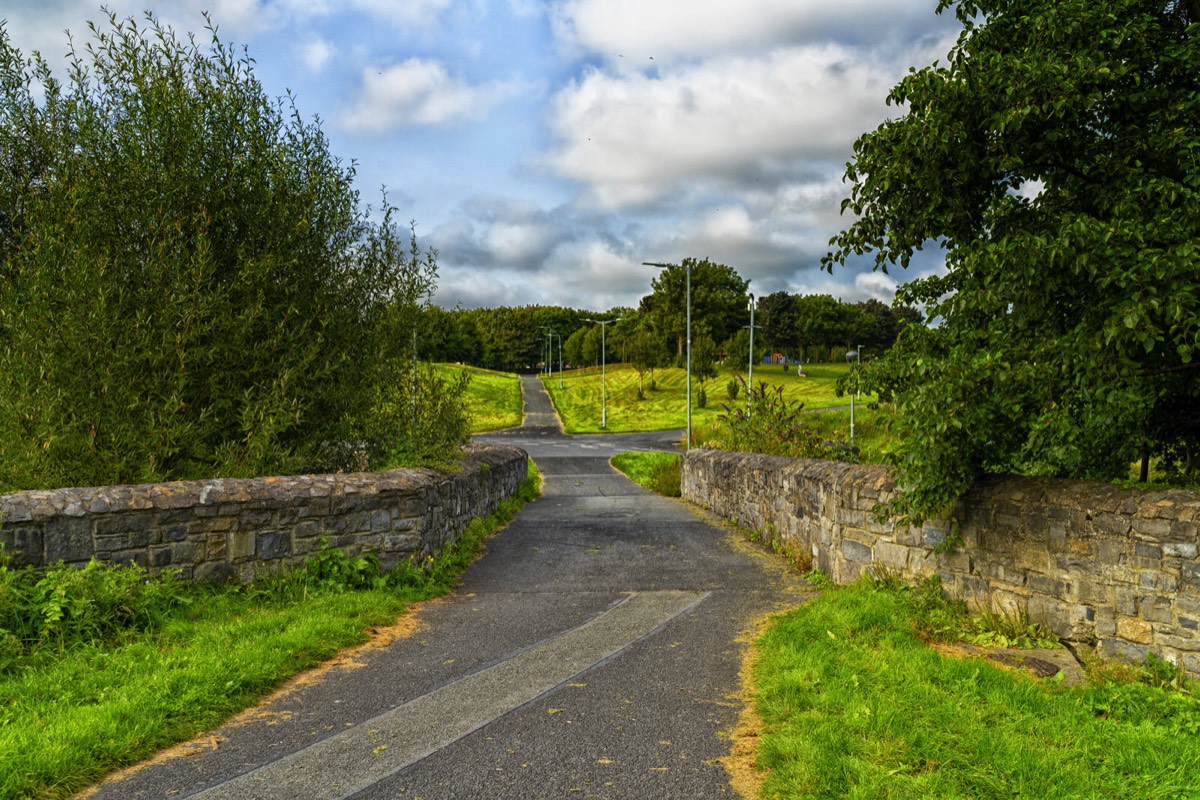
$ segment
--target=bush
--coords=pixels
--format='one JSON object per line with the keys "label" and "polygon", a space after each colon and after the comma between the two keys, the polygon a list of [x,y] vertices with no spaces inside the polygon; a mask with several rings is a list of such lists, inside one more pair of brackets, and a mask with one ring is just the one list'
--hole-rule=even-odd
{"label": "bush", "polygon": [[83,55],[73,51],[68,81],[58,82],[42,59],[24,60],[0,25],[0,158],[7,174],[0,192],[0,328],[0,490],[103,484],[350,468],[360,453],[379,466],[412,446],[404,438],[439,432],[438,453],[463,440],[458,428],[387,419],[412,407],[410,382],[395,380],[410,355],[408,330],[434,285],[437,261],[396,228],[385,196],[379,222],[374,224],[352,185],[355,170],[333,155],[317,123],[304,121],[291,100],[267,99],[246,55],[237,55],[212,32],[209,48],[179,38],[149,15],[145,26],[110,15]]}
{"label": "bush", "polygon": [[733,451],[759,453],[796,458],[819,458],[840,461],[857,461],[859,454],[857,447],[839,440],[826,439],[820,428],[802,419],[803,403],[790,404],[783,395],[783,387],[762,382],[756,387],[747,389],[749,402],[746,408],[733,408],[724,404],[725,413],[718,417],[720,423],[713,435],[713,443],[716,447]]}

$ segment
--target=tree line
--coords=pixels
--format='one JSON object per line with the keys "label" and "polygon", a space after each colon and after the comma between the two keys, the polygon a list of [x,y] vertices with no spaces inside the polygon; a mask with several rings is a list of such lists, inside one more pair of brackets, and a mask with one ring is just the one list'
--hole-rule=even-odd
{"label": "tree line", "polygon": [[[600,365],[602,353],[607,360],[652,368],[683,364],[686,326],[684,265],[664,270],[636,308],[617,307],[601,312],[550,306],[536,306],[446,310],[435,307],[426,312],[420,348],[424,359],[465,363],[505,371],[526,371],[558,360],[575,367]],[[891,348],[906,325],[924,323],[921,313],[907,306],[890,306],[874,299],[850,304],[827,295],[799,295],[780,291],[756,300],[755,324],[755,360],[779,354],[793,361],[840,361],[847,350],[860,348],[872,356]],[[749,360],[749,282],[728,266],[705,260],[689,260],[692,270],[692,327],[694,359],[697,351],[743,364]],[[598,321],[609,323],[603,335]]]}

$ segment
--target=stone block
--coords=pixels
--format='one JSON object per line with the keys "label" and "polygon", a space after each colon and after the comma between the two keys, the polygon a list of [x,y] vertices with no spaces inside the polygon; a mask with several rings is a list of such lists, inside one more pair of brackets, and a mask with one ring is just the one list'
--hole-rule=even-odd
{"label": "stone block", "polygon": [[1061,580],[1043,575],[1031,575],[1028,580],[1027,584],[1031,591],[1037,593],[1049,596],[1055,598],[1062,598],[1066,597],[1069,591],[1069,584]]}
{"label": "stone block", "polygon": [[1187,589],[1194,591],[1200,591],[1200,563],[1194,562],[1185,562],[1180,565],[1180,575],[1179,582],[1181,587]]}
{"label": "stone block", "polygon": [[1176,557],[1186,559],[1196,559],[1198,554],[1198,548],[1197,544],[1188,542],[1167,542],[1162,545],[1162,552],[1164,557]]}
{"label": "stone block", "polygon": [[1141,558],[1158,560],[1162,558],[1163,554],[1163,548],[1157,545],[1143,542],[1134,542],[1134,555]]}
{"label": "stone block", "polygon": [[1099,641],[1097,651],[1106,658],[1115,659],[1136,663],[1142,663],[1152,651],[1150,647],[1146,645],[1125,641],[1119,638],[1104,638]]}
{"label": "stone block", "polygon": [[291,538],[288,534],[280,532],[257,533],[256,549],[258,560],[272,560],[292,556],[292,545]]}
{"label": "stone block", "polygon": [[1132,530],[1136,533],[1153,537],[1164,537],[1170,535],[1171,531],[1171,521],[1166,519],[1148,519],[1140,517],[1134,517],[1131,524]]}
{"label": "stone block", "polygon": [[859,565],[871,564],[873,556],[871,547],[856,541],[847,539],[842,541],[841,546],[841,553],[844,558],[849,561]]}
{"label": "stone block", "polygon": [[904,572],[908,570],[911,548],[887,542],[878,542],[874,548],[874,562],[890,569]]}
{"label": "stone block", "polygon": [[1145,620],[1135,617],[1120,615],[1117,618],[1117,636],[1124,641],[1140,644],[1150,644],[1153,640],[1153,626]]}
{"label": "stone block", "polygon": [[[94,553],[90,522],[85,518],[60,518],[48,520],[42,528],[46,562],[47,566],[61,561],[68,563],[78,563],[87,562]],[[123,548],[105,548],[109,549],[125,549]]]}
{"label": "stone block", "polygon": [[1100,562],[1107,565],[1119,565],[1124,563],[1128,557],[1128,543],[1124,541],[1111,539],[1102,539],[1098,541],[1097,552],[1097,557]]}
{"label": "stone block", "polygon": [[237,561],[254,557],[255,553],[255,533],[248,531],[238,531],[227,534],[227,552],[229,561]]}
{"label": "stone block", "polygon": [[1093,622],[1096,635],[1101,638],[1108,637],[1113,637],[1117,635],[1116,614],[1112,609],[1106,608],[1099,608],[1094,609]]}
{"label": "stone block", "polygon": [[390,530],[391,524],[391,516],[389,510],[376,510],[369,513],[371,522],[370,529],[373,533],[384,533]]}
{"label": "stone block", "polygon": [[1131,531],[1131,521],[1127,516],[1109,513],[1099,513],[1092,518],[1091,525],[1092,529],[1100,534],[1119,536],[1126,536]]}
{"label": "stone block", "polygon": [[173,562],[173,555],[171,546],[156,546],[151,548],[148,555],[149,565],[152,567],[161,569],[170,566]]}
{"label": "stone block", "polygon": [[222,561],[211,561],[196,565],[193,569],[193,578],[199,582],[222,583],[228,583],[237,579],[238,573],[232,564]]}
{"label": "stone block", "polygon": [[1173,616],[1171,598],[1159,595],[1141,595],[1138,600],[1139,616],[1150,622],[1167,623],[1171,622]]}

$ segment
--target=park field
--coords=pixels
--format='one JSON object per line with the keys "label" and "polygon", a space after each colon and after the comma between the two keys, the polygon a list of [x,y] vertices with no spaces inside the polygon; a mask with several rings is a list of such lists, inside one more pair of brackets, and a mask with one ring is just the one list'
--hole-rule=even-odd
{"label": "park field", "polygon": [[[593,368],[567,371],[560,376],[541,376],[568,433],[627,432],[681,429],[686,427],[686,372],[679,368],[657,369],[654,373],[656,388],[651,391],[649,373],[645,381],[644,399],[637,399],[639,376],[629,364],[616,364],[607,368],[605,379],[607,386],[607,428],[601,428],[601,369]],[[755,385],[765,382],[771,392],[781,386],[784,398],[791,404],[803,403],[805,410],[849,407],[849,398],[836,396],[836,381],[848,372],[850,366],[837,364],[814,364],[805,366],[804,377],[797,377],[794,365],[785,373],[780,365],[756,365],[753,377]],[[747,390],[742,385],[736,400],[730,400],[726,386],[736,376],[746,379],[746,369],[723,368],[704,384],[708,400],[706,409],[698,406],[699,382],[693,386],[693,431],[717,426],[721,415],[727,413],[725,406],[745,407]],[[874,399],[864,396],[859,399],[864,405]],[[848,439],[848,411],[845,426]]]}
{"label": "park field", "polygon": [[473,434],[520,426],[523,418],[521,389],[518,377],[514,374],[455,364],[437,364],[433,367],[438,374],[448,379],[464,372],[470,376],[466,397],[466,404]]}

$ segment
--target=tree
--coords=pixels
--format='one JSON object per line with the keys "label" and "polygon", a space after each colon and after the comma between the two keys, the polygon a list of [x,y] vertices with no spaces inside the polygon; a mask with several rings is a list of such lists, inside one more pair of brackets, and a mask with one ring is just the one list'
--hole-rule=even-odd
{"label": "tree", "polygon": [[799,320],[798,315],[797,297],[781,290],[758,299],[756,324],[761,326],[761,334],[774,352],[782,351],[793,354],[800,344],[798,333]]}
{"label": "tree", "polygon": [[645,377],[649,372],[652,388],[654,383],[653,370],[665,361],[665,350],[662,343],[662,338],[653,327],[653,322],[650,315],[639,313],[628,317],[616,327],[626,329],[625,338],[625,356],[637,372],[639,378],[638,399],[644,399]]}
{"label": "tree", "polygon": [[1195,358],[1200,341],[1200,49],[1196,3],[1155,0],[941,0],[939,13],[952,8],[964,26],[947,63],[913,71],[894,88],[888,101],[907,112],[859,139],[846,175],[854,187],[843,206],[858,218],[833,240],[826,267],[873,250],[876,269],[909,266],[916,250],[933,241],[945,251],[946,275],[912,281],[899,292],[900,301],[921,304],[941,324],[928,330],[909,328],[880,373],[900,399],[903,446],[897,466],[907,496],[902,508],[920,516],[943,508],[982,473],[1012,471],[1106,479],[1127,476],[1131,460],[1156,454],[1176,461],[1200,446],[1200,375]]}
{"label": "tree", "polygon": [[827,361],[831,350],[834,346],[848,346],[848,316],[847,307],[830,295],[807,295],[797,297],[795,303],[798,341],[809,351],[808,360],[814,360],[813,351],[820,355],[818,360]]}
{"label": "tree", "polygon": [[749,283],[730,267],[707,260],[688,258],[681,265],[664,269],[652,282],[653,293],[643,298],[640,310],[654,315],[657,328],[676,346],[677,358],[683,362],[686,339],[686,267],[691,264],[691,302],[693,331],[704,329],[715,339],[723,341],[748,322],[747,289]]}
{"label": "tree", "polygon": [[[24,59],[0,24],[0,218],[0,487],[8,489],[150,481],[353,467],[365,456],[376,466],[414,450],[403,437],[421,429],[410,420],[412,382],[395,380],[398,365],[380,338],[425,301],[436,279],[436,255],[394,226],[386,199],[374,222],[353,187],[354,171],[332,154],[317,123],[305,121],[289,100],[267,99],[246,55],[238,56],[212,33],[210,47],[182,40],[148,14],[146,26],[111,15],[83,54],[74,53],[66,81],[57,80],[43,59]],[[443,456],[466,435],[463,427],[437,444]]]}

